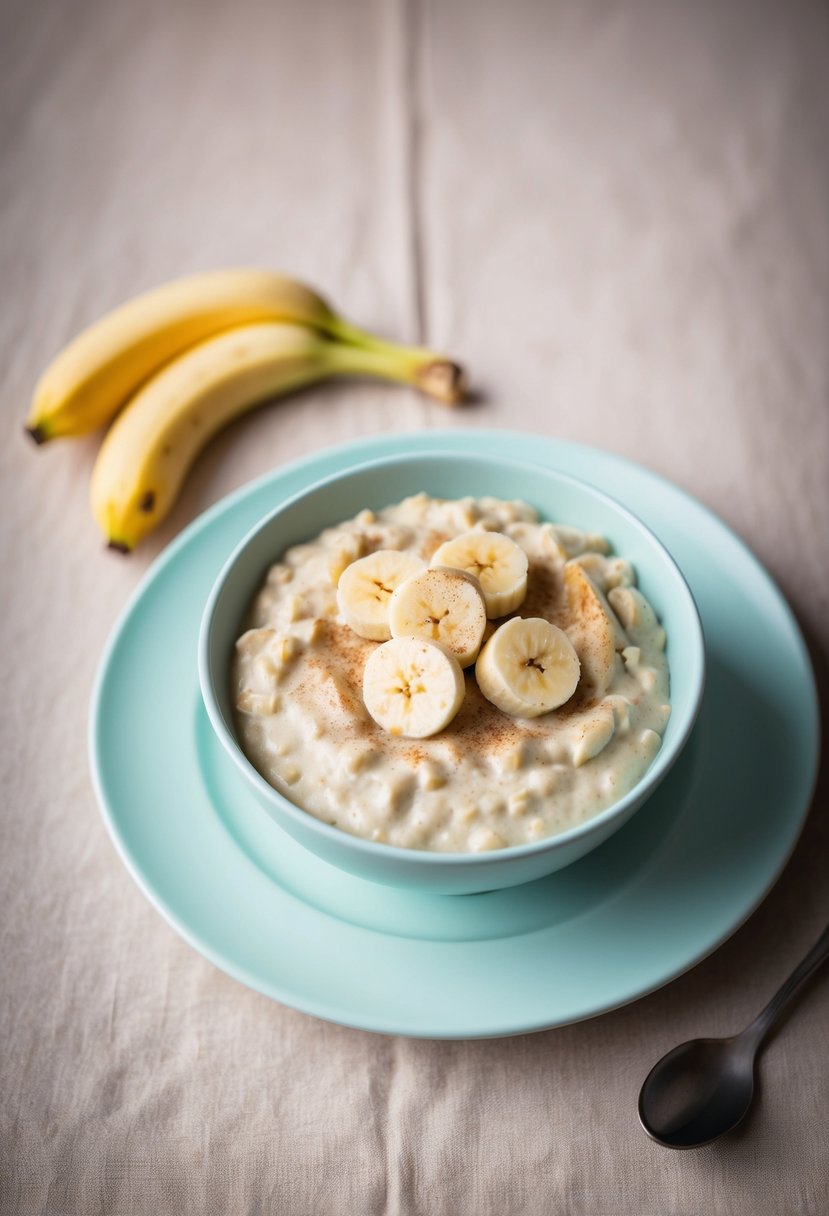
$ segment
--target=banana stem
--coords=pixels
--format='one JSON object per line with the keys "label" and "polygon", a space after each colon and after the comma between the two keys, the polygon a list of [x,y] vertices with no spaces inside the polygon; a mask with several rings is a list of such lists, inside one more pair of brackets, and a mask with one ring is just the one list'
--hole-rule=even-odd
{"label": "banana stem", "polygon": [[[407,347],[364,336],[372,342],[358,345],[338,330],[338,341],[328,342],[326,350],[326,359],[332,374],[363,375],[392,380],[411,385],[446,404],[455,405],[463,400],[466,390],[465,373],[460,365],[432,351],[423,348]],[[361,334],[343,322],[343,328],[346,333]]]}

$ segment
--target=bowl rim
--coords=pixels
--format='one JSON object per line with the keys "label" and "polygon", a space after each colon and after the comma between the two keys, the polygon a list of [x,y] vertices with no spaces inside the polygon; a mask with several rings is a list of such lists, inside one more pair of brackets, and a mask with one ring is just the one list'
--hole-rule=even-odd
{"label": "bowl rim", "polygon": [[[274,507],[245,533],[227,557],[215,579],[202,614],[198,640],[198,675],[202,700],[213,731],[243,777],[273,806],[310,832],[341,848],[352,849],[370,859],[382,859],[417,867],[461,867],[468,869],[545,855],[586,838],[624,813],[633,804],[643,803],[656,790],[686,746],[700,711],[706,676],[706,653],[702,624],[694,595],[681,569],[654,531],[618,500],[586,480],[536,462],[474,453],[460,453],[438,448],[406,454],[394,454],[363,461],[313,482]],[[505,468],[531,470],[587,491],[640,530],[656,549],[663,562],[672,570],[690,605],[691,638],[685,640],[696,653],[689,711],[669,750],[661,748],[644,774],[625,795],[592,817],[560,833],[539,840],[480,853],[439,852],[372,841],[325,822],[286,797],[263,777],[246,755],[226,723],[214,691],[210,657],[216,609],[226,585],[243,553],[273,520],[302,501],[336,483],[380,469],[413,461],[465,461],[471,464],[497,464]]]}

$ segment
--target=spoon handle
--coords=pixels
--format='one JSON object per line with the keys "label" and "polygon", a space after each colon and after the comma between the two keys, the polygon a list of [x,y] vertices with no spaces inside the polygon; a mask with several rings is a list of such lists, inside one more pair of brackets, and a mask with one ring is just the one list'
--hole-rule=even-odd
{"label": "spoon handle", "polygon": [[811,949],[758,1016],[743,1033],[756,1049],[764,1039],[784,1007],[800,988],[829,956],[829,924]]}

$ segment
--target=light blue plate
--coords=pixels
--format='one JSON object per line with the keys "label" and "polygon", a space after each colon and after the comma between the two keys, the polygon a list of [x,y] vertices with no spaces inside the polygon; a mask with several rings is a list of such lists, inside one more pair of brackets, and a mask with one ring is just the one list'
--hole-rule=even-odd
{"label": "light blue plate", "polygon": [[[740,925],[773,884],[793,848],[808,810],[818,762],[818,704],[809,660],[792,614],[764,570],[728,529],[698,503],[653,474],[610,454],[533,435],[471,430],[376,438],[321,453],[248,486],[199,518],[153,567],[127,608],[103,657],[91,711],[91,764],[98,797],[113,840],[137,883],[173,926],[206,957],[249,986],[297,1008],[340,1023],[388,1033],[447,1038],[514,1034],[572,1022],[606,1011],[653,990],[699,961]],[[546,462],[607,490],[646,522],[678,560],[696,598],[706,637],[709,676],[699,721],[684,755],[654,796],[608,843],[565,870],[525,886],[465,898],[384,889],[335,869],[302,849],[262,812],[216,741],[201,704],[196,669],[196,645],[202,609],[218,571],[235,544],[263,514],[313,481],[377,456],[436,448]]]}

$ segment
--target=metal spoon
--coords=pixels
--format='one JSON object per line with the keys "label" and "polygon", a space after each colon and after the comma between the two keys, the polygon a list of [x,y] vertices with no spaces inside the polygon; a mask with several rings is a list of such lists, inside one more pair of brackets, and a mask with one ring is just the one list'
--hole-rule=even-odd
{"label": "metal spoon", "polygon": [[829,955],[829,929],[828,925],[820,938],[761,1013],[743,1032],[730,1038],[691,1040],[672,1049],[652,1068],[641,1089],[638,1107],[640,1121],[647,1134],[658,1143],[671,1148],[692,1148],[706,1144],[734,1128],[747,1113],[753,1099],[755,1058],[762,1043],[785,1006]]}

